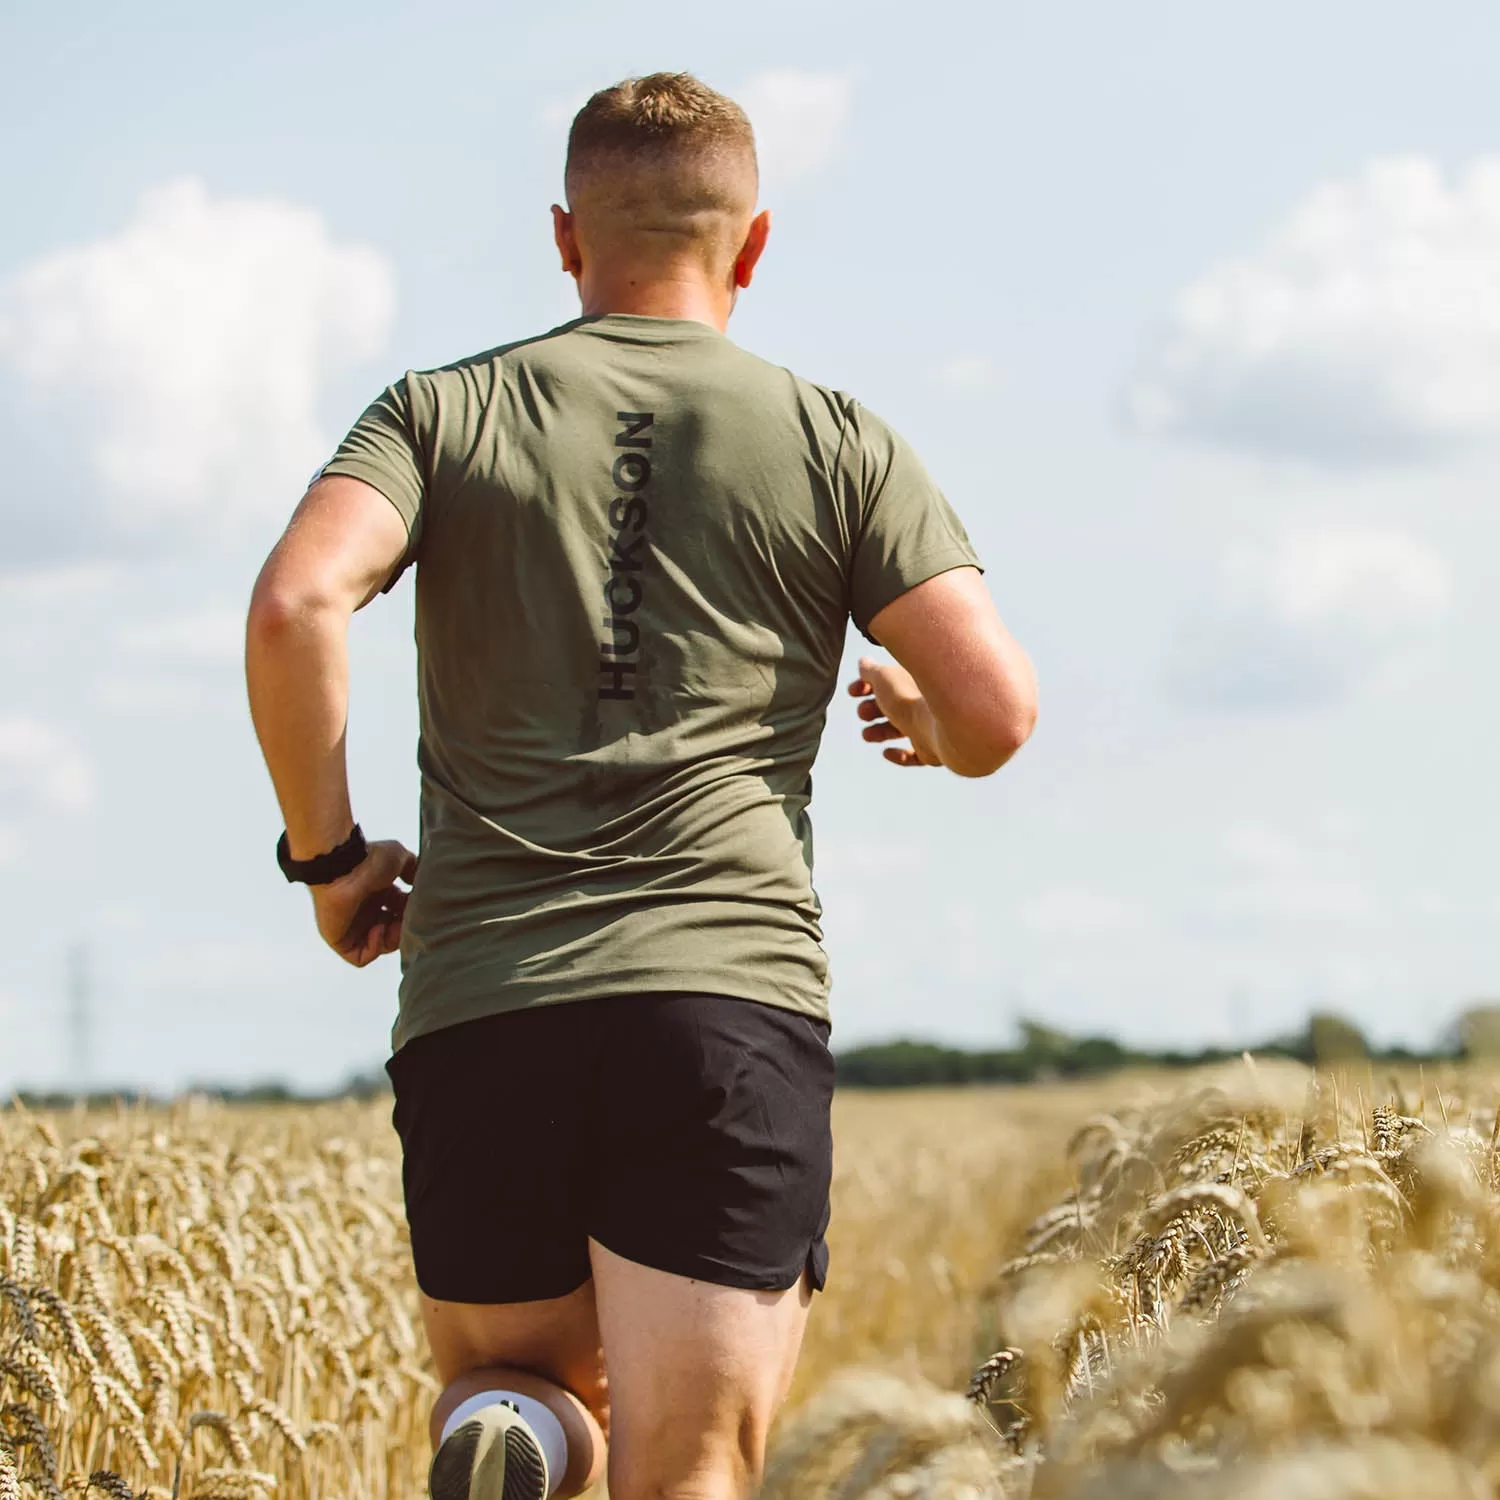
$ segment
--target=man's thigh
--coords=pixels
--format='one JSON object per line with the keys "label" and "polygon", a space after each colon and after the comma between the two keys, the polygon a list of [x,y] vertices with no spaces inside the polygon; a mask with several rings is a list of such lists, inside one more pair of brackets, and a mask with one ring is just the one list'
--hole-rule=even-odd
{"label": "man's thigh", "polygon": [[610,1416],[609,1490],[613,1500],[662,1495],[699,1495],[717,1500],[750,1493],[762,1465],[767,1434],[792,1378],[812,1294],[805,1278],[784,1291],[735,1289],[654,1269],[629,1261],[595,1242],[591,1244],[598,1317],[609,1374]]}

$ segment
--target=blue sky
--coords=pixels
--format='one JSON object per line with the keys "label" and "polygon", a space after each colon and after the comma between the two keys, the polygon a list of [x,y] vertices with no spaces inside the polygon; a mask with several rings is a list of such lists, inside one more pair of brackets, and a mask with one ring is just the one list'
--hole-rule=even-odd
{"label": "blue sky", "polygon": [[[1485,4],[1100,4],[1045,5],[571,6],[564,16],[508,5],[11,8],[0,26],[0,544],[0,1086],[67,1078],[66,954],[81,942],[91,955],[95,1079],[152,1084],[278,1076],[318,1085],[380,1060],[393,1011],[394,962],[355,974],[317,945],[304,894],[283,885],[270,856],[280,824],[250,733],[238,663],[239,620],[256,567],[314,468],[373,393],[396,375],[551,326],[575,310],[547,238],[568,116],[589,90],[633,72],[685,66],[745,101],[760,132],[773,243],[730,331],[752,350],[858,395],[914,440],[971,528],[1001,610],[1038,661],[1044,710],[1036,738],[1011,767],[981,786],[886,766],[835,704],[813,803],[840,1042],[901,1032],[994,1043],[1023,1014],[1143,1040],[1246,1041],[1333,1005],[1385,1038],[1429,1039],[1464,1003],[1498,993],[1494,672],[1500,359],[1500,18]],[[358,815],[372,835],[416,834],[410,591],[405,586],[356,621],[352,769]]]}

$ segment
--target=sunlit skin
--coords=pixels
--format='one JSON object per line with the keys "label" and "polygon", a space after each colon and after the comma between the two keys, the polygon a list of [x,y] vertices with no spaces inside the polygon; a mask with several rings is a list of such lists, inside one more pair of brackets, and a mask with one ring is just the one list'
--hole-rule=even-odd
{"label": "sunlit skin", "polygon": [[698,321],[725,332],[740,292],[749,287],[769,237],[772,219],[768,210],[752,215],[744,226],[739,252],[717,270],[705,268],[699,255],[686,251],[674,256],[653,256],[649,265],[602,261],[588,254],[588,223],[559,205],[552,205],[553,231],[563,268],[577,283],[581,309],[585,317],[617,313]]}
{"label": "sunlit skin", "polygon": [[[423,1317],[444,1390],[433,1413],[434,1438],[452,1407],[478,1389],[513,1388],[546,1402],[569,1436],[569,1465],[557,1495],[577,1495],[607,1467],[611,1500],[738,1500],[754,1487],[771,1421],[788,1388],[812,1298],[804,1283],[780,1292],[753,1292],[711,1285],[634,1264],[594,1243],[592,1283],[552,1302],[489,1306],[423,1300]],[[248,620],[246,662],[252,715],[286,823],[291,856],[306,859],[341,844],[353,827],[345,760],[349,621],[384,585],[408,546],[405,526],[383,494],[355,479],[333,475],[312,485],[257,580]],[[863,736],[899,767],[944,765],[963,777],[990,775],[1024,743],[1035,717],[1035,686],[1029,662],[1001,623],[977,570],[961,567],[923,583],[878,612],[869,631],[902,665],[864,658],[851,688]],[[553,239],[586,315],[627,314],[698,321],[724,331],[766,248],[771,220],[746,190],[743,207],[689,226],[633,232],[554,204]],[[356,870],[332,884],[311,888],[318,931],[340,957],[359,968],[399,948],[407,892],[418,871],[416,856],[395,841],[380,841]]]}

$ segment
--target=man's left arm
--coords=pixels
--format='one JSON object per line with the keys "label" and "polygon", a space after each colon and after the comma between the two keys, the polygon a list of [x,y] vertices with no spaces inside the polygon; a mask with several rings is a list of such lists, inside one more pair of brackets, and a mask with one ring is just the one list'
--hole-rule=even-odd
{"label": "man's left arm", "polygon": [[[257,578],[246,624],[246,673],[252,719],[285,821],[288,852],[294,861],[313,859],[336,848],[350,837],[354,826],[347,779],[345,748],[349,687],[347,636],[351,616],[382,589],[408,550],[408,531],[401,514],[379,490],[353,477],[333,475],[314,482]],[[366,858],[350,872],[326,884],[310,885],[320,934],[347,962],[360,967],[398,948],[407,893],[395,883],[413,881],[417,857],[394,840],[369,844]]]}

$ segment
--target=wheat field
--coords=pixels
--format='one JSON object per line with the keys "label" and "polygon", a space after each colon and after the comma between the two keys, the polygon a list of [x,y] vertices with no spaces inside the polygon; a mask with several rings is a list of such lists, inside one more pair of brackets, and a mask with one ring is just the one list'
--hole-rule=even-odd
{"label": "wheat field", "polygon": [[1246,1066],[1183,1089],[1148,1088],[1107,1101],[1075,1126],[1064,1152],[1069,1186],[1021,1233],[979,1297],[978,1320],[992,1329],[996,1348],[976,1369],[964,1397],[878,1372],[837,1379],[789,1417],[767,1475],[763,1500],[1361,1500],[1488,1500],[1500,1491],[1500,1093],[1485,1075],[1375,1079],[1368,1070],[1310,1078],[1300,1069]]}
{"label": "wheat field", "polygon": [[[1088,1085],[838,1095],[831,1286],[817,1301],[797,1381],[773,1450],[765,1500],[1077,1500],[1495,1496],[1500,1479],[1500,1265],[1500,1178],[1495,1153],[1500,1092],[1488,1078],[1310,1080],[1300,1069],[1250,1066],[1210,1079],[1126,1076]],[[0,1500],[95,1491],[114,1496],[381,1500],[424,1493],[431,1380],[420,1340],[387,1104],[234,1107],[188,1099],[169,1109],[0,1114]]]}

